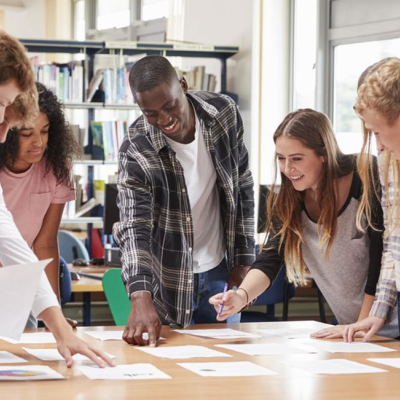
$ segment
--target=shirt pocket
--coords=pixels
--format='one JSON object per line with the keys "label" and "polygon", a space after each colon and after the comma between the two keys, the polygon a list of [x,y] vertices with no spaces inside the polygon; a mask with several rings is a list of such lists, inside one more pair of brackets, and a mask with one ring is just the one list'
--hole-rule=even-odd
{"label": "shirt pocket", "polygon": [[38,223],[42,224],[44,218],[48,210],[51,203],[52,197],[51,191],[46,193],[32,194],[30,196],[30,223]]}

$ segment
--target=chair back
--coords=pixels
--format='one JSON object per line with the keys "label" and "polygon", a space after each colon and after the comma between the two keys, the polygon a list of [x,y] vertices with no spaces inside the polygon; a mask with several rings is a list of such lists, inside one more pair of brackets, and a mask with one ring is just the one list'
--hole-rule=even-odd
{"label": "chair back", "polygon": [[84,245],[81,240],[68,231],[63,230],[59,230],[58,234],[59,248],[60,254],[67,263],[72,263],[75,259],[80,258],[89,261],[90,259],[88,251]]}
{"label": "chair back", "polygon": [[131,308],[131,304],[122,280],[120,268],[113,268],[106,271],[103,277],[103,289],[109,305],[116,326],[126,325]]}
{"label": "chair back", "polygon": [[277,276],[269,289],[263,292],[262,294],[258,296],[257,300],[254,305],[268,305],[272,304],[281,303],[287,301],[294,296],[295,288],[294,283],[288,283],[286,277],[286,268],[283,264]]}
{"label": "chair back", "polygon": [[69,301],[71,297],[71,275],[67,264],[65,260],[60,256],[60,280],[59,284],[60,290],[61,305],[63,305]]}

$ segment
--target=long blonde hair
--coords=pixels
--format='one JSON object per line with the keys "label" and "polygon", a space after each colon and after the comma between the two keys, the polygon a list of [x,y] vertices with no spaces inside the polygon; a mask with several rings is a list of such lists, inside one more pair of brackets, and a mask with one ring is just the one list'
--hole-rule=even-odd
{"label": "long blonde hair", "polygon": [[[380,113],[386,120],[389,125],[394,122],[399,115],[400,109],[400,59],[395,57],[384,59],[368,67],[361,75],[358,82],[358,90],[356,102],[354,108],[359,115],[366,109],[372,109]],[[371,143],[372,132],[366,129],[363,121],[363,144],[358,163],[358,168],[364,189],[357,215],[357,225],[358,229],[362,229],[362,223],[363,215],[365,215],[369,226],[374,227],[372,223],[371,199],[375,196],[379,198],[376,187],[377,178],[372,166]],[[393,197],[388,205],[389,220],[394,222],[393,226],[397,225],[399,220],[399,213],[400,195],[398,186],[400,174],[400,163],[390,151],[385,151],[383,155],[383,184],[386,192],[386,196],[389,196],[389,174],[393,174],[392,178],[395,183]],[[389,235],[390,231],[386,230],[384,234]]]}
{"label": "long blonde hair", "polygon": [[7,109],[7,117],[8,121],[12,126],[20,128],[35,121],[37,115],[39,110],[38,105],[38,96],[35,81],[35,77],[33,68],[27,56],[24,46],[16,39],[0,29],[0,85],[5,84],[13,80],[15,80],[18,87],[21,91],[13,103]]}
{"label": "long blonde hair", "polygon": [[[321,178],[317,188],[317,198],[321,213],[317,222],[320,247],[326,247],[326,256],[328,256],[336,235],[338,209],[336,200],[337,186],[337,179],[352,172],[354,168],[354,156],[344,155],[339,148],[329,119],[322,113],[309,109],[301,109],[287,115],[274,134],[274,143],[281,136],[300,140],[306,147],[314,151],[317,156],[323,156],[325,161]],[[303,259],[302,247],[303,239],[303,229],[301,215],[303,208],[304,194],[295,190],[290,180],[281,171],[281,184],[279,192],[275,193],[277,170],[277,166],[275,162],[275,180],[267,200],[267,221],[266,231],[275,238],[279,237],[279,251],[284,251],[284,257],[289,281],[299,284],[305,283],[307,269]]]}

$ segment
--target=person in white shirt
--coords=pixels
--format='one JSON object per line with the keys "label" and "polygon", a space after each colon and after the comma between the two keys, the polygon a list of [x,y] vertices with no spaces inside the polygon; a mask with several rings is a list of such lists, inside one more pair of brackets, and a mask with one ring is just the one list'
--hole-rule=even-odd
{"label": "person in white shirt", "polygon": [[[5,141],[10,126],[20,127],[34,120],[38,112],[38,101],[33,70],[24,48],[20,42],[5,32],[0,30],[0,143]],[[85,355],[101,367],[107,365],[114,366],[113,361],[105,354],[93,346],[86,343],[77,337],[63,315],[56,297],[44,272],[32,306],[32,313],[39,319],[43,321],[53,334],[58,343],[58,350],[65,359],[69,368],[73,365],[72,355],[79,353]],[[16,227],[11,214],[7,209],[4,199],[2,190],[0,185],[0,260],[4,266],[38,261],[37,257],[30,249]]]}

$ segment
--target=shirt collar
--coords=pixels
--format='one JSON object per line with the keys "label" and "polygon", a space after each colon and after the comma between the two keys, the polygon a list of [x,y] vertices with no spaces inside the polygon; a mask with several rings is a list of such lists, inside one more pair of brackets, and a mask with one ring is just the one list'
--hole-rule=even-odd
{"label": "shirt collar", "polygon": [[[206,127],[210,126],[218,112],[216,108],[203,100],[196,92],[188,92],[186,95],[191,102],[199,119]],[[158,129],[149,124],[143,116],[144,126],[147,133],[153,145],[154,149],[159,153],[163,148],[168,146],[167,140],[161,130]]]}

